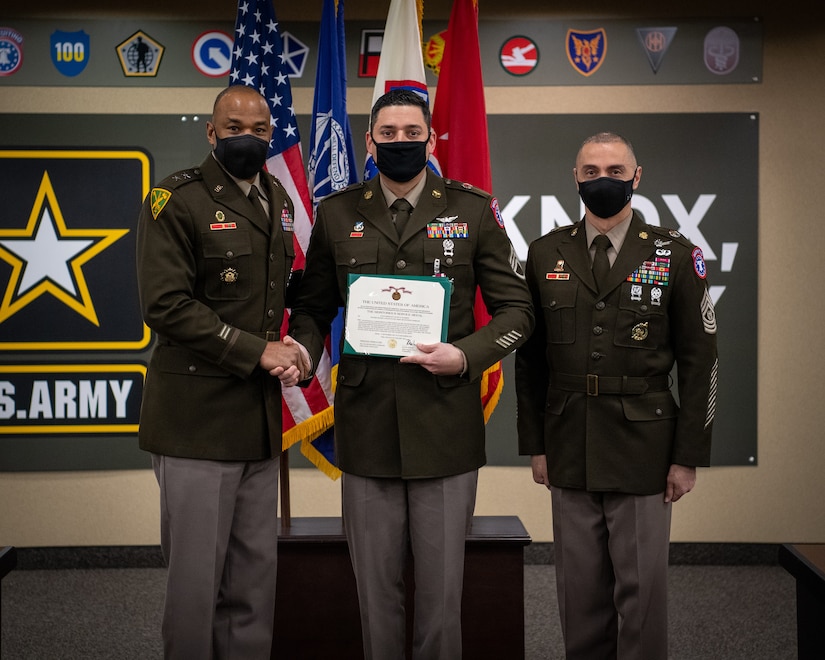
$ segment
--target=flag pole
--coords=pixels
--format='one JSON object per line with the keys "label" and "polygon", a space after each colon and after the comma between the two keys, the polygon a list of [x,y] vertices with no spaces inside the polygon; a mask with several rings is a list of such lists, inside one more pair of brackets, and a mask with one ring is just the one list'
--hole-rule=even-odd
{"label": "flag pole", "polygon": [[291,509],[290,494],[289,471],[289,450],[285,449],[282,453],[280,459],[280,496],[281,530],[289,529],[291,525]]}

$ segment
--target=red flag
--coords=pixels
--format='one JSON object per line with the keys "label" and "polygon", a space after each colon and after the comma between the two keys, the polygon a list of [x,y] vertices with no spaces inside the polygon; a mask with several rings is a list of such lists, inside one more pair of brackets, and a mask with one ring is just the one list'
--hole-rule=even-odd
{"label": "red flag", "polygon": [[[477,0],[454,0],[445,40],[432,116],[432,125],[438,137],[435,153],[441,166],[442,176],[471,184],[491,193],[492,183],[487,122],[478,33],[478,11]],[[484,372],[481,395],[484,408],[485,420],[488,420],[498,402],[503,385],[502,364],[498,362]],[[476,328],[485,324],[491,319],[478,291],[475,306]]]}
{"label": "red flag", "polygon": [[436,151],[444,176],[460,181],[470,183],[490,193],[492,186],[487,123],[478,34],[478,15],[477,0],[454,0],[447,31],[434,102],[432,124],[438,136]]}

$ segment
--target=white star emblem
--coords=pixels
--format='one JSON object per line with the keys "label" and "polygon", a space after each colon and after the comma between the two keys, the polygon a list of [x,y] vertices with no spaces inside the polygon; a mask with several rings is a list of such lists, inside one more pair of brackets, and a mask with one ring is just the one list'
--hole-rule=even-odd
{"label": "white star emblem", "polygon": [[24,261],[24,265],[17,292],[20,296],[43,280],[51,280],[74,296],[78,294],[68,264],[77,256],[83,253],[95,241],[79,239],[60,239],[57,234],[53,219],[48,208],[44,207],[36,233],[32,239],[12,239],[0,240],[0,245]]}
{"label": "white star emblem", "polygon": [[128,233],[129,229],[69,229],[66,225],[47,172],[45,171],[26,226],[22,229],[0,229],[0,258],[12,265],[12,272],[0,305],[0,324],[45,293],[50,293],[91,322],[100,325],[82,269],[84,264]]}

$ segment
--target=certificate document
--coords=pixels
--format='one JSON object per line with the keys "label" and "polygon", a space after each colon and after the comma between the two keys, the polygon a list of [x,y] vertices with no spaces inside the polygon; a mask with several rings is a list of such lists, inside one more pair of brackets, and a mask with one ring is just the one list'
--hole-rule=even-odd
{"label": "certificate document", "polygon": [[447,278],[427,276],[394,276],[349,274],[348,279],[348,291],[344,332],[344,353],[393,357],[400,357],[418,352],[415,343],[436,343],[446,340],[449,312],[449,303],[452,284]]}

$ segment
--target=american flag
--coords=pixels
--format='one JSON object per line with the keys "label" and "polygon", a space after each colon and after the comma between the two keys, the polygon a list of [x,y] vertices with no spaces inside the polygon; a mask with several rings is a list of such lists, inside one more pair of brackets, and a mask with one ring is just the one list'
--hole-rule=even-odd
{"label": "american flag", "polygon": [[[289,194],[295,206],[294,232],[296,256],[293,269],[303,269],[312,227],[312,208],[303,161],[297,119],[295,114],[283,45],[283,39],[271,0],[241,0],[238,5],[230,77],[230,84],[241,84],[257,89],[269,102],[273,132],[266,165],[268,171],[279,179]],[[287,449],[297,442],[309,442],[332,426],[332,397],[329,370],[329,359],[326,355],[319,363],[313,382],[306,388],[284,388],[283,420],[283,448]]]}

